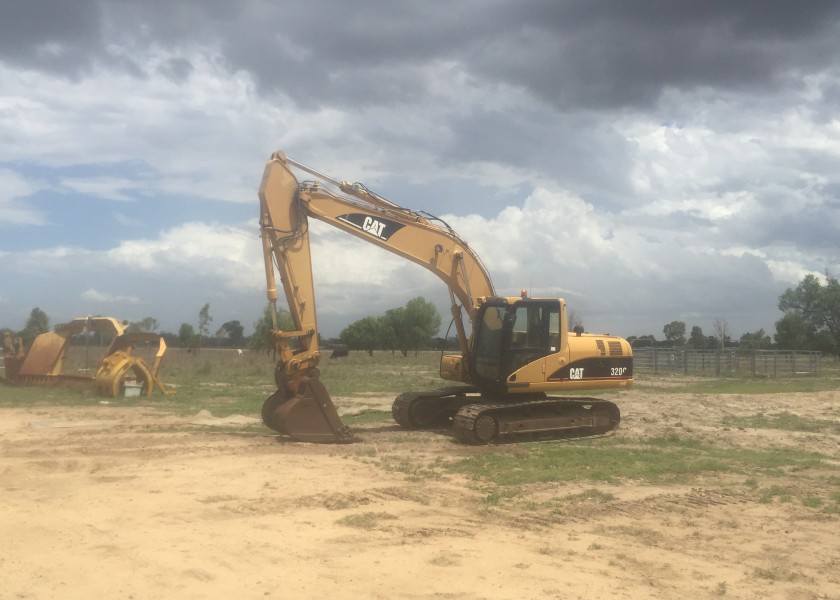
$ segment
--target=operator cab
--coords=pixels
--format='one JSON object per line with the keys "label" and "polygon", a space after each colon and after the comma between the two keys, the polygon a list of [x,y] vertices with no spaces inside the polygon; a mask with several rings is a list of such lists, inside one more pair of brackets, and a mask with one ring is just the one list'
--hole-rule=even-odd
{"label": "operator cab", "polygon": [[511,302],[506,298],[489,298],[479,309],[477,320],[478,327],[475,333],[475,341],[470,368],[475,383],[479,388],[504,393],[509,375],[527,364],[559,351],[561,340],[561,305],[559,299],[538,299],[524,298]]}

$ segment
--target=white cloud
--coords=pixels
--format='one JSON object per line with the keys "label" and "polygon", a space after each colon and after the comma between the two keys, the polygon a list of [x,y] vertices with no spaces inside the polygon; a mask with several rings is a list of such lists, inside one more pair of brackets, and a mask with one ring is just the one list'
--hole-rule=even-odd
{"label": "white cloud", "polygon": [[85,301],[96,303],[121,303],[136,304],[140,302],[140,301],[137,297],[128,295],[104,293],[93,288],[89,288],[82,293],[80,297]]}
{"label": "white cloud", "polygon": [[220,286],[232,289],[254,289],[263,272],[259,238],[256,227],[249,229],[233,226],[192,222],[163,231],[156,239],[127,240],[105,253],[105,260],[118,268],[134,268],[158,274],[162,279],[176,281],[186,276],[214,278]]}
{"label": "white cloud", "polygon": [[136,190],[139,186],[138,182],[122,178],[104,177],[95,177],[84,179],[62,179],[61,185],[83,195],[93,196],[109,200],[120,201],[131,201],[132,197],[125,190]]}
{"label": "white cloud", "polygon": [[[195,68],[188,81],[181,83],[158,77],[140,77],[96,67],[80,79],[63,79],[39,72],[15,70],[0,62],[0,80],[5,81],[0,103],[0,161],[32,161],[45,165],[136,163],[139,157],[148,168],[139,181],[94,175],[89,178],[69,177],[62,182],[76,191],[114,200],[127,200],[129,192],[200,196],[236,202],[252,201],[262,163],[284,136],[278,133],[308,127],[314,122],[304,118],[291,120],[275,97],[270,104],[253,95],[253,84],[245,73],[229,73],[213,57],[198,53],[188,57]],[[150,50],[133,57],[151,75],[161,58]]]}
{"label": "white cloud", "polygon": [[8,169],[0,168],[0,224],[31,225],[43,224],[47,218],[45,214],[27,205],[25,198],[44,188],[44,185],[22,176],[15,172]]}
{"label": "white cloud", "polygon": [[138,226],[144,224],[141,220],[132,218],[120,212],[113,212],[111,213],[116,223],[121,225],[129,227],[133,227]]}

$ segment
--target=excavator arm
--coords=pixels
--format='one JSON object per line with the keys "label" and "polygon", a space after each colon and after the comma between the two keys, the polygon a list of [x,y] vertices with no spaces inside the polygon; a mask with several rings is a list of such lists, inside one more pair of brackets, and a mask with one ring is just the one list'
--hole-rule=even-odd
{"label": "excavator arm", "polygon": [[[271,157],[266,167],[260,191],[261,207],[261,227],[268,285],[269,302],[276,303],[277,295],[273,271],[276,264],[295,325],[306,335],[304,324],[315,327],[314,295],[309,247],[308,217],[314,218],[354,235],[420,265],[437,275],[447,286],[452,296],[452,308],[462,352],[468,352],[462,307],[471,322],[478,307],[476,298],[495,295],[490,277],[479,258],[455,232],[439,219],[400,207],[375,194],[362,185],[336,181],[286,157],[281,151]],[[316,181],[298,182],[291,167],[296,167],[317,177]]]}

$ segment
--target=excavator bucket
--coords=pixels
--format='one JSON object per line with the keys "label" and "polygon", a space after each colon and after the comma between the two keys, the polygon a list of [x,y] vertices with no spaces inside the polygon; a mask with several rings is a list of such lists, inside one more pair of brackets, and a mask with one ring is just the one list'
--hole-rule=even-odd
{"label": "excavator bucket", "polygon": [[350,431],[349,427],[342,422],[326,389],[318,378],[303,377],[281,387],[265,401],[262,410],[262,420],[269,428],[300,441],[320,443],[352,443],[362,441]]}

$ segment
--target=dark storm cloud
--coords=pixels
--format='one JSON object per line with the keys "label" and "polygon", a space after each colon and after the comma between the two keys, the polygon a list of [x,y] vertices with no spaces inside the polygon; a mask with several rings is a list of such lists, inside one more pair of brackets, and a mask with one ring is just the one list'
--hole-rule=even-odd
{"label": "dark storm cloud", "polygon": [[[840,4],[834,2],[792,3],[778,2],[675,2],[670,0],[593,2],[544,0],[528,2],[453,2],[444,11],[431,4],[414,2],[364,6],[353,3],[312,2],[292,10],[278,9],[272,14],[259,14],[258,5],[246,4],[233,21],[210,20],[232,64],[252,72],[266,88],[277,88],[303,102],[350,104],[421,100],[423,89],[413,71],[418,65],[435,61],[455,61],[468,73],[487,81],[519,85],[557,108],[610,108],[651,106],[666,87],[691,90],[701,86],[766,90],[786,85],[798,85],[800,75],[820,70],[836,61]],[[254,27],[255,18],[266,17],[270,26]]]}
{"label": "dark storm cloud", "polygon": [[739,89],[772,89],[785,84],[784,77],[789,69],[805,73],[824,68],[837,59],[838,14],[840,6],[837,2],[794,3],[778,2],[673,2],[669,1],[629,2],[618,0],[610,2],[546,2],[529,4],[530,9],[517,13],[519,26],[500,31],[498,37],[475,54],[473,62],[483,74],[517,82],[551,103],[563,107],[578,106],[615,107],[652,105],[664,88],[690,89],[705,86]]}
{"label": "dark storm cloud", "polygon": [[696,1],[650,0],[644,2],[535,0],[522,2],[464,0],[447,3],[446,9],[429,2],[366,3],[319,0],[303,3],[138,0],[110,1],[13,0],[5,3],[0,28],[0,58],[13,64],[74,72],[97,60],[110,64],[108,43],[179,47],[194,42],[217,44],[232,68],[252,72],[264,89],[278,90],[302,103],[370,104],[421,100],[424,90],[413,69],[433,61],[456,61],[475,77],[521,86],[557,108],[650,106],[665,88],[692,89],[703,86],[759,90],[797,84],[801,75],[822,69],[838,60],[840,2],[816,0],[802,3],[774,1]]}
{"label": "dark storm cloud", "polygon": [[587,198],[593,193],[592,182],[598,182],[597,193],[599,200],[608,206],[614,204],[611,197],[626,194],[632,165],[630,158],[634,147],[623,137],[587,113],[562,114],[542,109],[529,109],[524,107],[520,110],[491,112],[478,109],[463,117],[453,117],[450,126],[453,141],[437,150],[441,160],[456,160],[467,155],[474,161],[500,162],[539,174],[544,178],[564,182],[564,186],[576,190]]}
{"label": "dark storm cloud", "polygon": [[0,60],[25,67],[73,75],[88,66],[92,58],[103,51],[100,2],[93,0],[81,0],[70,2],[62,0],[7,0],[0,6]]}

